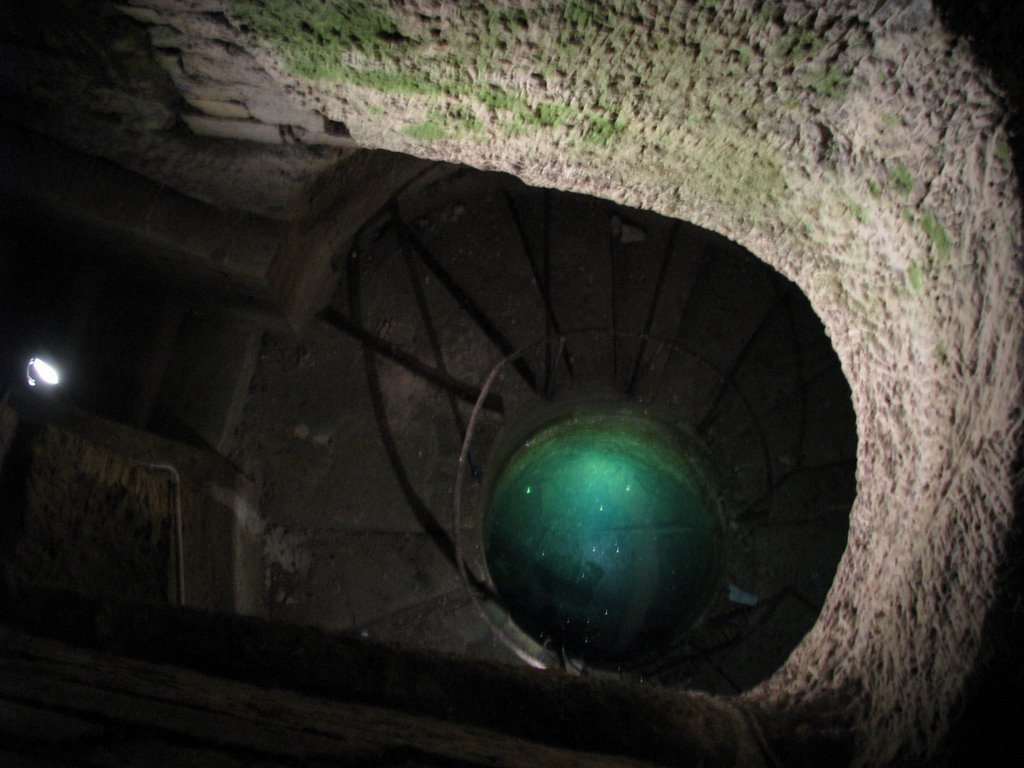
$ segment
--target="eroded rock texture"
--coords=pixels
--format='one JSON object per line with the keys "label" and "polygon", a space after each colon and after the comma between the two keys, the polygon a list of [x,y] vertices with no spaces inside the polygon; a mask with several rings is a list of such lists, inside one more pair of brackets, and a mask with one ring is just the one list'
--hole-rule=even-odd
{"label": "eroded rock texture", "polygon": [[[1013,463],[1021,442],[1022,294],[1020,205],[1006,128],[1008,111],[1000,90],[925,0],[605,2],[384,2],[127,0],[114,55],[72,56],[95,39],[84,24],[75,35],[27,43],[31,13],[20,10],[7,34],[6,85],[28,104],[47,104],[48,114],[8,104],[20,123],[213,204],[285,219],[306,213],[311,203],[304,194],[317,172],[339,159],[347,130],[361,145],[511,172],[528,183],[590,193],[677,217],[725,234],[791,278],[806,292],[828,331],[851,386],[858,420],[858,489],[847,550],[819,621],[777,674],[742,699],[762,715],[766,730],[799,742],[803,734],[833,732],[838,744],[852,738],[858,764],[926,758],[941,741],[981,652],[1013,521]],[[329,191],[346,189],[344,164],[318,191],[317,212],[353,210]],[[75,102],[57,82],[81,83],[81,93],[107,93],[107,101]],[[292,239],[289,246],[329,263],[332,249]],[[136,102],[120,84],[140,78],[147,84]]]}
{"label": "eroded rock texture", "polygon": [[1021,317],[1020,220],[1000,92],[926,2],[475,3],[348,3],[343,22],[330,15],[331,4],[242,2],[227,13],[263,63],[306,105],[346,124],[364,144],[511,172],[531,183],[582,191],[657,210],[727,234],[801,285],[824,320],[852,387],[859,427],[858,491],[847,552],[819,622],[777,675],[746,698],[767,711],[831,709],[850,718],[861,762],[873,764],[931,749],[945,730],[976,655],[1012,517],[1012,462],[1020,430]]}

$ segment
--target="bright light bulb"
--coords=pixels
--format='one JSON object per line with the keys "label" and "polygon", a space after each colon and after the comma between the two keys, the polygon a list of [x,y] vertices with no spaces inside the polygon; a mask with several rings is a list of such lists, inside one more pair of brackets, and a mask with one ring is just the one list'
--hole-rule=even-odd
{"label": "bright light bulb", "polygon": [[59,372],[53,365],[42,359],[33,357],[29,360],[26,375],[28,385],[33,387],[40,383],[50,386],[58,385],[60,379]]}

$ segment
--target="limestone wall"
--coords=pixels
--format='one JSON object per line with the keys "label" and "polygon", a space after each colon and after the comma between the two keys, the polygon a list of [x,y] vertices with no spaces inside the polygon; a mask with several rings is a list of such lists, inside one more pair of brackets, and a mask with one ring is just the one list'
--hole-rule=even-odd
{"label": "limestone wall", "polygon": [[299,104],[345,124],[361,144],[514,173],[529,183],[587,192],[695,222],[733,238],[801,285],[825,323],[853,390],[859,430],[858,487],[847,551],[819,621],[780,672],[744,699],[778,724],[812,716],[852,729],[859,765],[928,755],[945,732],[976,658],[1013,515],[1011,465],[1021,436],[1022,294],[1020,209],[999,88],[973,61],[967,46],[943,29],[931,4],[923,0],[799,2],[509,2],[279,3],[237,2],[226,13],[250,49]]}

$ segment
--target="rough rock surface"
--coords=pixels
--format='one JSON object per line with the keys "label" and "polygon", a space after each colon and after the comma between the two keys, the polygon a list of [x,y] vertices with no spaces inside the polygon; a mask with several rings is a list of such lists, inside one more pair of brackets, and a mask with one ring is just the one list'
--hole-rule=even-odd
{"label": "rough rock surface", "polygon": [[[53,410],[45,423],[31,418],[21,420],[5,465],[17,465],[0,486],[0,505],[5,513],[3,524],[4,578],[8,584],[70,589],[92,597],[123,599],[140,603],[183,604],[208,610],[259,613],[259,568],[247,570],[247,563],[259,563],[248,550],[255,547],[263,525],[253,513],[247,484],[214,452],[192,448],[73,410]],[[21,517],[9,513],[22,509]]]}
{"label": "rough rock surface", "polygon": [[116,7],[109,3],[83,4],[62,0],[10,8],[0,39],[0,115],[16,124],[50,137],[89,155],[97,155],[204,202],[279,219],[302,214],[303,191],[321,171],[338,161],[354,145],[344,128],[309,110],[294,105],[285,92],[244,49],[230,43],[239,36],[222,15],[224,3],[154,3]]}
{"label": "rough rock surface", "polygon": [[453,3],[425,0],[414,3],[352,3],[342,24],[323,12],[339,8],[317,3],[236,3],[228,13],[265,65],[302,103],[346,125],[366,145],[511,172],[530,183],[588,192],[691,221],[726,234],[799,283],[826,324],[852,388],[859,428],[858,489],[848,548],[819,621],[781,670],[746,699],[776,716],[828,712],[851,723],[860,764],[927,755],[945,732],[977,656],[1013,514],[1011,466],[1021,437],[1021,221],[1000,93],[966,48],[943,29],[929,1],[813,2]]}
{"label": "rough rock surface", "polygon": [[[858,489],[847,550],[819,621],[777,675],[744,697],[776,728],[800,738],[800,723],[821,721],[854,738],[857,761],[864,765],[928,758],[950,723],[979,654],[1013,520],[1013,463],[1021,442],[1022,315],[1021,212],[1006,128],[1007,109],[997,85],[942,26],[929,0],[602,2],[330,2],[137,0],[128,14],[106,16],[99,37],[87,14],[72,14],[74,34],[35,35],[38,7],[23,3],[11,11],[3,36],[4,117],[211,203],[283,218],[292,217],[314,175],[339,159],[339,151],[301,140],[310,131],[342,137],[344,125],[361,144],[510,172],[533,184],[587,192],[687,220],[728,235],[801,286],[825,323],[852,389],[858,420]],[[241,130],[271,140],[273,131],[253,125],[278,126],[279,144],[248,141]],[[235,138],[196,136],[183,123],[187,113],[209,133]]]}

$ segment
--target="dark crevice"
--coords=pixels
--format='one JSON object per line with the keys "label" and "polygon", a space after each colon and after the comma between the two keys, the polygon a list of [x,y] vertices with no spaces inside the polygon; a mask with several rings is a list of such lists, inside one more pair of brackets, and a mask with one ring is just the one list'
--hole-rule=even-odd
{"label": "dark crevice", "polygon": [[[609,286],[609,297],[611,316],[611,328],[615,331],[619,330],[620,309],[618,299],[619,277],[617,268],[618,256],[616,244],[616,237],[613,226],[608,228],[608,254],[610,275]],[[617,381],[619,373],[619,354],[618,333],[611,333],[611,381]],[[614,209],[609,209],[609,218],[610,218]]]}
{"label": "dark crevice", "polygon": [[[516,353],[516,348],[453,277],[441,264],[400,218],[395,218],[394,223],[397,230],[404,235],[412,248],[439,281],[462,308],[474,321],[497,348],[506,356]],[[527,362],[520,357],[513,361],[512,365],[532,390],[537,391],[537,380]]]}
{"label": "dark crevice", "polygon": [[[376,352],[371,344],[363,343],[362,350],[371,404],[377,423],[381,440],[396,479],[406,500],[416,519],[426,533],[431,537],[446,560],[457,570],[459,561],[453,539],[415,490],[408,476],[389,422],[382,392],[376,358]],[[348,297],[350,312],[361,322],[362,313],[360,269],[357,259],[349,259],[347,274]],[[470,579],[475,587],[488,594],[490,590],[484,581],[471,574]],[[339,313],[331,309],[330,314],[341,317]]]}
{"label": "dark crevice", "polygon": [[[404,228],[398,228],[398,236],[400,248],[406,267],[408,276],[427,335],[437,370],[444,376],[449,376],[440,342],[424,292],[419,272]],[[460,442],[465,438],[465,424],[451,389],[447,389],[446,393]],[[397,219],[397,205],[392,209]]]}
{"label": "dark crevice", "polygon": [[749,336],[727,371],[723,375],[723,379],[712,397],[704,415],[697,421],[697,432],[706,433],[720,407],[727,390],[741,368],[757,340],[768,326],[777,313],[786,307],[788,294],[793,284],[787,284],[773,304],[765,314],[755,329]]}
{"label": "dark crevice", "polygon": [[627,395],[634,396],[647,344],[647,339],[652,327],[658,303],[663,291],[669,264],[675,251],[676,243],[680,226],[680,221],[674,221],[672,225],[667,243],[662,258],[658,274],[645,321],[639,346],[635,358],[627,387]]}
{"label": "dark crevice", "polygon": [[[321,312],[320,319],[346,334],[385,357],[424,379],[446,390],[469,404],[475,404],[481,395],[480,389],[456,379],[444,372],[422,362],[418,358],[371,333],[331,306]],[[482,404],[485,408],[499,414],[504,414],[504,407],[501,397],[490,392]]]}
{"label": "dark crevice", "polygon": [[[698,285],[704,270],[709,261],[708,254],[709,248],[701,248],[700,253],[692,267],[694,273],[693,284]],[[679,340],[684,333],[687,314],[693,295],[692,289],[684,299],[683,304],[679,311],[679,322],[674,339]],[[677,347],[673,346],[670,351],[669,359],[664,366],[660,377],[655,388],[655,398],[662,398],[662,388],[665,378],[665,373],[677,351]]]}
{"label": "dark crevice", "polygon": [[[524,256],[530,268],[544,306],[546,337],[561,336],[562,330],[552,303],[550,289],[550,239],[549,235],[550,225],[549,194],[544,194],[544,203],[543,244],[540,268],[529,244],[525,225],[512,196],[506,190],[504,196],[515,226]],[[558,364],[552,361],[550,344],[545,344],[545,382],[544,391],[549,398],[553,390],[554,366]],[[570,376],[573,376],[571,356],[567,345],[563,344],[561,353]]]}

